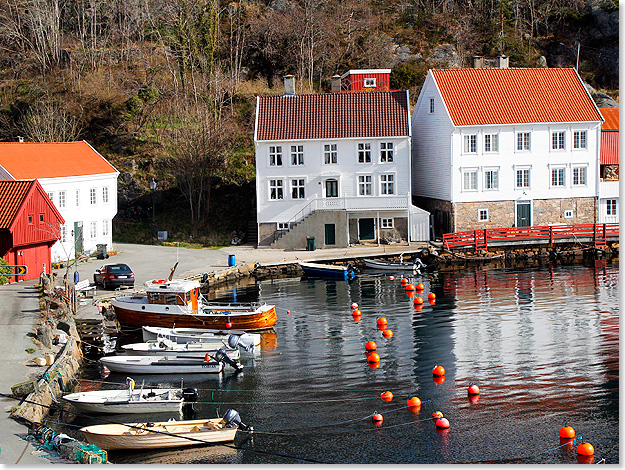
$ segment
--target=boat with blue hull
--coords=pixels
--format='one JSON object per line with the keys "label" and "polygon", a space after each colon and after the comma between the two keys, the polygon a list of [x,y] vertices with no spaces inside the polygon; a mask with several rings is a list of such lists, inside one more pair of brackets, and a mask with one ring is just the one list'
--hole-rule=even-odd
{"label": "boat with blue hull", "polygon": [[330,265],[326,264],[300,261],[299,264],[304,272],[304,275],[308,277],[315,278],[339,280],[346,280],[346,281],[354,279],[356,275],[356,270],[350,262],[345,266]]}

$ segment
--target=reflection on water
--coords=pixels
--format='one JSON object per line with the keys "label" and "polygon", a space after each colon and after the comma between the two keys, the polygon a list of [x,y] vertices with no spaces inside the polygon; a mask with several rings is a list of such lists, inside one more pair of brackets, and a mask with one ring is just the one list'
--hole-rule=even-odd
{"label": "reflection on water", "polygon": [[[310,461],[333,463],[577,463],[575,446],[560,443],[557,430],[567,424],[595,447],[595,462],[618,463],[618,397],[619,275],[617,265],[524,269],[478,269],[469,272],[416,275],[409,280],[425,284],[423,308],[416,308],[397,278],[391,281],[387,275],[363,274],[352,282],[288,279],[252,283],[235,289],[238,301],[260,300],[277,305],[279,319],[259,356],[241,356],[245,371],[237,376],[225,374],[217,385],[203,378],[197,382],[201,401],[195,408],[202,417],[221,415],[229,408],[236,409],[245,423],[255,426],[253,437],[238,436],[235,444],[240,450],[197,449],[149,454],[150,463],[294,463]],[[375,340],[381,360],[378,368],[370,368],[364,353],[364,343]],[[146,463],[148,454],[111,454],[112,462]],[[447,431],[436,430],[431,414],[440,409],[452,425]],[[385,316],[394,336],[386,340],[375,324],[378,317]],[[405,407],[407,398],[419,396],[423,406],[411,412]],[[447,372],[443,380],[433,377],[432,368],[442,364]],[[472,382],[481,388],[480,397],[469,397],[466,390]],[[353,320],[350,303],[357,302],[362,313],[360,321]],[[383,424],[376,428],[369,417],[376,411],[383,414]],[[396,397],[390,402],[381,401],[380,394],[387,389]],[[433,305],[426,301],[429,292],[437,294]],[[233,288],[220,294],[223,300],[233,295]]]}

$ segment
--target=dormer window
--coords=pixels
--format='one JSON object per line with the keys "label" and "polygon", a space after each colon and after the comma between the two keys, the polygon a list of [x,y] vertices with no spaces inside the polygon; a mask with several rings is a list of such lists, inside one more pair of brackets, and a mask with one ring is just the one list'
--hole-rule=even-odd
{"label": "dormer window", "polygon": [[364,78],[364,87],[367,88],[375,88],[376,86],[376,78]]}

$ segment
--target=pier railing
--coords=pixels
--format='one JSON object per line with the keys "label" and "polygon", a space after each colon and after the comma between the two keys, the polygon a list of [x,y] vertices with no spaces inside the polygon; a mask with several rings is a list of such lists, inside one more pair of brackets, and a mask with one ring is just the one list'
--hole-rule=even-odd
{"label": "pier railing", "polygon": [[455,248],[472,248],[476,250],[487,250],[489,246],[497,246],[519,244],[547,244],[551,246],[559,242],[590,242],[595,247],[605,247],[608,239],[619,239],[619,223],[603,223],[601,224],[564,224],[541,226],[502,228],[491,228],[467,231],[447,233],[443,235],[443,247],[448,250]]}

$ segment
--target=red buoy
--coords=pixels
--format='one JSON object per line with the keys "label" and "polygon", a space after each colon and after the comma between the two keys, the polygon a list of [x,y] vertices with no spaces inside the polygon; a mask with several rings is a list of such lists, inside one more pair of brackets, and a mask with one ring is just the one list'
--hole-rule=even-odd
{"label": "red buoy", "polygon": [[421,400],[417,397],[411,397],[411,398],[407,400],[407,407],[410,408],[420,407],[421,405]]}
{"label": "red buoy", "polygon": [[407,283],[408,285],[408,279],[404,278],[401,279],[401,284],[405,286]]}
{"label": "red buoy", "polygon": [[391,276],[393,275],[389,276],[389,280],[391,280],[391,281],[395,279],[395,276]]}
{"label": "red buoy", "polygon": [[379,363],[380,361],[380,356],[375,352],[371,352],[367,357],[369,362],[372,363]]}
{"label": "red buoy", "polygon": [[383,420],[382,414],[376,413],[372,416],[372,420],[375,422],[380,422],[380,424]]}
{"label": "red buoy", "polygon": [[393,397],[393,393],[389,391],[386,391],[381,394],[381,398],[385,401],[388,402],[392,401]]}
{"label": "red buoy", "polygon": [[359,321],[361,320],[361,316],[359,315],[357,316],[353,316],[354,321],[358,322]]}
{"label": "red buoy", "polygon": [[442,429],[447,429],[451,426],[450,425],[449,421],[445,418],[441,418],[437,419],[435,424],[437,428]]}
{"label": "red buoy", "polygon": [[422,297],[418,296],[416,298],[415,296],[414,303],[417,304],[423,304],[423,300]]}
{"label": "red buoy", "polygon": [[352,313],[352,316],[359,316],[361,315],[361,311],[358,309],[354,309]]}
{"label": "red buoy", "polygon": [[381,317],[377,319],[377,327],[381,329],[385,329],[387,324],[387,320],[385,317]]}
{"label": "red buoy", "polygon": [[468,394],[472,396],[478,395],[480,394],[480,390],[478,386],[474,384],[471,384],[468,388]]}
{"label": "red buoy", "polygon": [[436,376],[443,376],[445,375],[445,371],[444,367],[438,365],[434,367],[432,373]]}
{"label": "red buoy", "polygon": [[374,369],[376,369],[380,367],[380,362],[369,362],[368,364],[369,368]]}
{"label": "red buoy", "polygon": [[287,313],[288,316],[290,314],[290,310],[287,310],[286,314]]}
{"label": "red buoy", "polygon": [[353,302],[350,306],[350,307],[353,311],[354,310],[358,308],[358,304],[354,302],[354,304]]}
{"label": "red buoy", "polygon": [[428,303],[431,305],[435,305],[436,301],[435,299],[428,299]]}
{"label": "red buoy", "polygon": [[388,329],[386,331],[385,329],[382,333],[383,336],[388,339],[389,337],[390,339],[393,335],[393,334],[392,330]]}
{"label": "red buoy", "polygon": [[430,300],[434,300],[436,297],[435,293],[431,292],[428,295],[428,299]]}
{"label": "red buoy", "polygon": [[423,309],[423,305],[421,304],[413,304],[415,309],[415,310],[420,311]]}
{"label": "red buoy", "polygon": [[585,456],[590,456],[594,455],[594,447],[589,443],[582,443],[577,446],[577,454]]}
{"label": "red buoy", "polygon": [[412,284],[406,284],[405,287],[406,291],[415,291],[415,286]]}
{"label": "red buoy", "polygon": [[204,361],[208,362],[209,361],[212,359],[209,353],[206,353],[204,357]]}
{"label": "red buoy", "polygon": [[443,413],[439,411],[435,411],[432,415],[433,419],[436,419],[443,418]]}
{"label": "red buoy", "polygon": [[232,324],[229,320],[226,324],[226,328],[230,329],[231,327],[232,329]]}
{"label": "red buoy", "polygon": [[424,285],[421,283],[419,283],[415,286],[416,290],[420,291],[424,290]]}
{"label": "red buoy", "polygon": [[565,426],[560,428],[559,433],[559,437],[565,439],[574,439],[575,435],[575,429],[570,426]]}
{"label": "red buoy", "polygon": [[374,351],[377,349],[377,345],[374,341],[370,341],[366,343],[365,348],[366,351]]}
{"label": "red buoy", "polygon": [[445,381],[445,376],[433,376],[433,382],[437,384],[443,384]]}

